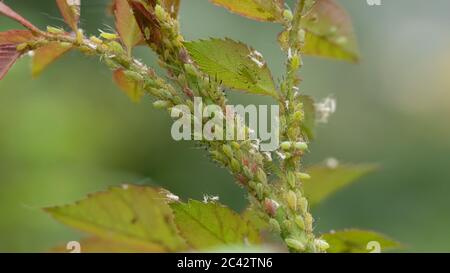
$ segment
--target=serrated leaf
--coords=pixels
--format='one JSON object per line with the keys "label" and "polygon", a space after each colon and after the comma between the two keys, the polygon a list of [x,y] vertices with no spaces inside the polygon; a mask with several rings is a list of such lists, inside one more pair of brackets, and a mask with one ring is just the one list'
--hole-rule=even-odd
{"label": "serrated leaf", "polygon": [[202,71],[215,78],[223,82],[223,84],[231,88],[255,94],[276,96],[276,90],[270,70],[259,52],[242,43],[234,41],[230,39],[211,39],[209,40],[203,40],[186,42],[185,45],[193,59],[199,66]]}
{"label": "serrated leaf", "polygon": [[19,44],[33,40],[35,37],[31,31],[27,30],[8,30],[10,31],[0,32],[0,45],[5,44]]}
{"label": "serrated leaf", "polygon": [[130,99],[135,103],[140,102],[141,98],[144,96],[144,92],[142,82],[136,80],[126,75],[126,74],[123,69],[117,69],[113,74],[113,78],[115,82],[124,93],[127,94]]}
{"label": "serrated leaf", "polygon": [[142,41],[143,37],[140,29],[137,23],[131,8],[129,5],[127,0],[115,0],[113,8],[115,18],[115,22],[116,28],[120,36],[122,41],[126,47],[130,56],[132,48]]}
{"label": "serrated leaf", "polygon": [[217,5],[225,8],[232,12],[248,18],[260,21],[277,22],[283,22],[284,0],[209,0],[213,3]]}
{"label": "serrated leaf", "polygon": [[20,53],[16,50],[16,45],[8,44],[2,44],[4,45],[0,45],[0,79],[1,81],[12,66],[17,60],[20,56]]}
{"label": "serrated leaf", "polygon": [[35,77],[39,76],[43,71],[46,68],[52,63],[71,49],[72,45],[68,44],[64,44],[57,42],[51,42],[35,50],[33,59],[32,64],[32,76]]}
{"label": "serrated leaf", "polygon": [[311,205],[316,205],[340,189],[353,183],[363,176],[368,174],[376,170],[378,166],[374,164],[360,164],[356,165],[346,164],[341,164],[336,167],[330,167],[322,165],[318,165],[307,168],[306,171],[312,178],[308,180],[304,180],[303,185],[305,194]]}
{"label": "serrated leaf", "polygon": [[175,220],[181,234],[192,247],[196,249],[203,249],[226,245],[252,243],[256,244],[260,242],[259,234],[257,229],[244,220],[241,216],[230,209],[218,203],[205,203],[197,201],[190,201],[187,203],[172,203],[171,206],[175,216]]}
{"label": "serrated leaf", "polygon": [[333,253],[367,253],[375,249],[372,249],[372,244],[376,245],[379,244],[382,252],[389,250],[401,248],[401,244],[382,234],[376,232],[354,229],[348,229],[346,230],[339,231],[328,233],[323,235],[323,239],[327,241],[330,247],[326,252]]}
{"label": "serrated leaf", "polygon": [[313,8],[301,21],[306,31],[305,45],[303,47],[303,52],[308,55],[319,56],[355,62],[359,60],[359,51],[351,20],[346,11],[334,0],[317,0]]}
{"label": "serrated leaf", "polygon": [[303,133],[308,140],[312,140],[315,138],[316,116],[316,111],[314,101],[310,96],[301,95],[300,99],[303,104],[304,118],[301,127]]}
{"label": "serrated leaf", "polygon": [[36,33],[40,33],[40,30],[27,20],[13,10],[5,4],[4,3],[0,1],[0,14],[2,14],[18,22],[25,27],[32,31]]}
{"label": "serrated leaf", "polygon": [[121,242],[138,247],[153,248],[155,244],[161,246],[167,251],[177,251],[185,249],[185,243],[179,236],[174,221],[171,209],[165,201],[165,196],[161,195],[159,190],[150,187],[134,186],[130,185],[125,187],[114,187],[106,192],[97,193],[89,196],[89,197],[74,204],[60,207],[47,208],[46,211],[51,214],[54,218],[67,225],[103,239],[117,242]]}
{"label": "serrated leaf", "polygon": [[[157,245],[156,244],[152,246],[151,244],[141,245],[130,244],[122,242],[119,242],[97,237],[90,237],[79,241],[80,245],[80,252],[83,253],[159,253],[167,251],[165,248]],[[62,245],[52,249],[51,252],[63,253],[67,253],[71,251],[66,245]]]}
{"label": "serrated leaf", "polygon": [[78,25],[80,17],[80,0],[56,0],[56,2],[61,13],[65,21],[72,29],[75,33],[78,29]]}

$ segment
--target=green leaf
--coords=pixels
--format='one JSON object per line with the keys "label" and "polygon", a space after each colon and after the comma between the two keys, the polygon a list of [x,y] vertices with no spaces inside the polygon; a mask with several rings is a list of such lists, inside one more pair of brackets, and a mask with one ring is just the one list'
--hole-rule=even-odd
{"label": "green leaf", "polygon": [[270,70],[260,54],[255,50],[242,43],[234,41],[230,39],[212,39],[189,42],[185,43],[186,47],[191,55],[202,71],[213,77],[221,81],[227,86],[234,89],[245,91],[251,93],[265,95],[276,96],[276,91]]}
{"label": "green leaf", "polygon": [[232,12],[248,18],[260,21],[277,22],[283,22],[284,0],[209,0],[213,3],[217,5],[225,8]]}
{"label": "green leaf", "polygon": [[47,208],[46,211],[50,213],[54,218],[69,226],[88,233],[104,240],[128,244],[140,248],[153,248],[157,245],[163,247],[165,251],[179,251],[185,249],[186,245],[179,235],[175,225],[171,209],[165,200],[166,198],[156,189],[148,187],[126,185],[122,187],[113,187],[109,191],[94,194],[85,199],[74,204],[60,207]]}
{"label": "green leaf", "polygon": [[314,102],[314,100],[309,96],[302,95],[300,98],[301,102],[303,103],[304,119],[301,125],[301,128],[303,133],[308,140],[312,140],[315,138],[316,116],[316,110]]}
{"label": "green leaf", "polygon": [[351,19],[345,10],[337,4],[336,0],[318,0],[312,9],[301,21],[307,32],[303,52],[308,55],[326,57],[354,62],[359,61],[359,52],[355,35],[354,34]]}
{"label": "green leaf", "polygon": [[47,67],[57,59],[67,52],[73,47],[69,44],[64,44],[57,42],[51,42],[35,50],[33,59],[32,64],[32,76],[35,77],[39,76],[46,67]]}
{"label": "green leaf", "polygon": [[65,21],[72,29],[75,33],[78,29],[78,25],[80,16],[80,0],[56,0],[56,2],[61,13]]}
{"label": "green leaf", "polygon": [[267,220],[262,216],[260,212],[255,209],[251,207],[248,207],[248,208],[244,210],[242,214],[242,218],[246,220],[250,224],[252,225],[259,230],[265,230],[269,228],[269,224]]}
{"label": "green leaf", "polygon": [[306,172],[311,176],[311,179],[305,180],[303,184],[305,193],[311,205],[316,205],[340,189],[353,183],[358,179],[365,175],[374,171],[378,168],[376,164],[361,164],[355,165],[347,164],[345,165],[340,165],[334,168],[322,165],[318,165],[307,168]]}
{"label": "green leaf", "polygon": [[143,84],[142,82],[135,79],[126,74],[126,72],[122,69],[117,69],[113,74],[113,78],[115,82],[124,93],[127,94],[130,99],[135,103],[140,102],[141,99],[144,95]]}
{"label": "green leaf", "polygon": [[355,229],[348,229],[346,230],[339,231],[328,233],[323,235],[323,239],[327,241],[330,247],[327,251],[330,253],[367,253],[372,251],[376,251],[377,246],[381,247],[380,251],[383,252],[389,250],[401,248],[401,244],[380,233]]}
{"label": "green leaf", "polygon": [[115,18],[115,22],[116,28],[120,36],[123,43],[126,47],[130,56],[132,48],[142,41],[143,37],[140,30],[130,6],[129,5],[127,0],[115,0],[113,7],[113,10]]}
{"label": "green leaf", "polygon": [[191,200],[187,203],[172,203],[171,206],[175,215],[175,220],[181,234],[192,247],[196,249],[203,249],[226,245],[230,245],[250,243],[256,244],[260,242],[259,234],[256,228],[245,220],[238,214],[226,207],[220,204],[214,202],[206,203]]}

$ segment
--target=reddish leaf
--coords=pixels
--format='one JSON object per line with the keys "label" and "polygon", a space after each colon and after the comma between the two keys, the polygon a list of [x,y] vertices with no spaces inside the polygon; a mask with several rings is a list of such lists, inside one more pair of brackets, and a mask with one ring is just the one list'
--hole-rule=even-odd
{"label": "reddish leaf", "polygon": [[56,0],[56,2],[63,17],[66,23],[76,32],[78,28],[78,24],[80,16],[80,0]]}
{"label": "reddish leaf", "polygon": [[142,97],[144,94],[143,90],[142,83],[135,80],[129,77],[124,73],[123,69],[117,69],[113,74],[113,78],[116,84],[119,86],[121,90],[125,92],[133,102],[139,102]]}
{"label": "reddish leaf", "polygon": [[113,12],[114,12],[116,28],[120,36],[122,41],[127,48],[129,54],[132,48],[141,42],[143,39],[141,32],[130,6],[127,0],[114,0]]}
{"label": "reddish leaf", "polygon": [[36,33],[38,33],[41,31],[40,30],[27,20],[18,14],[5,4],[2,2],[0,2],[0,14],[2,14],[18,22],[23,25],[23,26]]}
{"label": "reddish leaf", "polygon": [[16,45],[10,44],[3,44],[5,45],[0,45],[0,81],[5,76],[8,71],[20,56],[20,54],[16,49]]}
{"label": "reddish leaf", "polygon": [[31,41],[35,37],[31,31],[27,30],[9,30],[11,31],[0,32],[0,45],[5,44],[20,44],[22,43]]}
{"label": "reddish leaf", "polygon": [[149,46],[155,49],[162,49],[162,35],[160,25],[155,15],[154,8],[156,4],[156,0],[146,0],[147,5],[142,4],[139,0],[127,0],[132,9],[137,22],[146,42],[150,45]]}
{"label": "reddish leaf", "polygon": [[73,47],[70,45],[65,45],[57,42],[53,42],[41,47],[36,50],[33,58],[32,67],[32,76],[35,77],[39,76],[45,68],[49,66],[53,62],[71,49]]}

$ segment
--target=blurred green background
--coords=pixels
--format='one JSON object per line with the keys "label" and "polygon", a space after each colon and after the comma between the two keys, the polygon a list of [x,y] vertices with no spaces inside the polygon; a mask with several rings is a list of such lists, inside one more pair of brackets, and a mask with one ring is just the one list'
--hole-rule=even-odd
{"label": "blurred green background", "polygon": [[[305,80],[304,89],[317,100],[333,94],[338,99],[338,111],[326,125],[321,125],[306,162],[311,163],[320,162],[329,157],[336,157],[342,162],[375,162],[382,166],[381,170],[333,196],[314,210],[318,232],[351,227],[372,229],[383,232],[404,243],[407,251],[450,251],[450,127],[447,119],[450,113],[450,21],[448,0],[384,0],[381,7],[369,7],[364,0],[340,0],[352,16],[363,56],[361,63],[356,65],[321,59],[307,58],[302,74]],[[73,52],[54,64],[38,79],[32,79],[29,72],[30,58],[23,57],[0,84],[0,251],[28,252],[45,251],[51,247],[82,236],[55,222],[41,211],[41,207],[72,202],[89,193],[122,183],[155,184],[163,186],[185,198],[201,198],[203,194],[219,194],[222,202],[236,209],[242,209],[246,203],[245,196],[228,173],[208,161],[204,151],[187,142],[176,143],[170,136],[171,123],[168,114],[152,109],[149,99],[135,105],[112,84],[110,72],[95,60]],[[277,77],[283,72],[283,57],[275,41],[280,26],[252,21],[234,15],[203,0],[184,0],[181,13],[182,30],[187,39],[227,36],[248,43],[262,52]],[[40,27],[63,24],[53,0],[8,0],[8,4]],[[89,34],[97,34],[99,29],[111,29],[111,18],[105,15],[108,0],[82,0],[82,26]],[[268,103],[266,99],[233,93],[230,97],[232,103]],[[155,57],[145,48],[138,48],[135,53],[147,63],[153,64]],[[16,23],[0,17],[0,31],[18,27]]]}

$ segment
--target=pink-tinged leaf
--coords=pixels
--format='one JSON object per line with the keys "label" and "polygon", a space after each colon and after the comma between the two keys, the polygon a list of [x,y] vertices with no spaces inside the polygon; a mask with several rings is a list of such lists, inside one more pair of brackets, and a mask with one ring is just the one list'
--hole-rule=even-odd
{"label": "pink-tinged leaf", "polygon": [[72,29],[72,30],[76,31],[78,30],[78,26],[80,15],[80,0],[56,0],[57,4],[62,15],[65,21]]}
{"label": "pink-tinged leaf", "polygon": [[19,44],[23,43],[28,42],[34,39],[35,37],[31,31],[27,30],[9,30],[11,31],[0,32],[0,45],[5,44]]}
{"label": "pink-tinged leaf", "polygon": [[146,6],[141,1],[137,0],[127,0],[132,9],[136,20],[143,35],[145,40],[149,46],[156,50],[160,50],[162,47],[162,39],[163,35],[161,31],[161,27],[156,17],[155,13],[154,8],[156,4],[156,0],[146,0]]}
{"label": "pink-tinged leaf", "polygon": [[2,14],[18,22],[23,25],[23,26],[36,33],[40,33],[40,30],[35,26],[27,20],[13,10],[5,4],[4,3],[0,1],[0,14]]}
{"label": "pink-tinged leaf", "polygon": [[357,62],[359,58],[359,53],[356,36],[355,36],[350,16],[335,0],[317,0],[311,11],[301,20],[306,32],[305,44],[303,48],[303,52],[308,55],[324,57],[349,61],[353,62]]}
{"label": "pink-tinged leaf", "polygon": [[20,56],[20,54],[16,49],[16,45],[10,44],[3,44],[5,45],[0,45],[0,81],[5,76],[8,71]]}
{"label": "pink-tinged leaf", "polygon": [[46,67],[47,67],[57,59],[70,50],[72,47],[71,45],[67,45],[56,42],[52,42],[35,50],[35,53],[33,58],[32,67],[32,76],[35,77],[39,76]]}
{"label": "pink-tinged leaf", "polygon": [[113,8],[115,19],[116,28],[120,36],[122,41],[126,47],[130,55],[132,48],[144,40],[140,29],[137,23],[132,10],[127,0],[115,0]]}
{"label": "pink-tinged leaf", "polygon": [[126,74],[123,69],[117,69],[113,74],[113,78],[115,82],[123,92],[127,94],[132,101],[136,103],[140,101],[144,94],[142,82],[137,81],[126,75]]}

